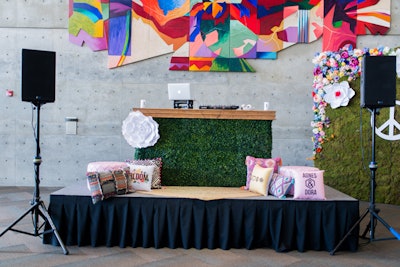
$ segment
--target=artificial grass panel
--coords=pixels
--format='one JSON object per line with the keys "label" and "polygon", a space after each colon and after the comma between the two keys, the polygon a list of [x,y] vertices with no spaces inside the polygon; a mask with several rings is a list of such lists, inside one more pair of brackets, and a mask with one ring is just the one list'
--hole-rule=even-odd
{"label": "artificial grass panel", "polygon": [[271,154],[272,144],[271,121],[255,120],[230,120],[208,119],[176,119],[154,118],[159,125],[160,138],[154,147],[138,149],[137,158],[146,159],[161,157],[163,162],[162,173],[162,185],[192,186],[219,186],[234,187],[246,185],[246,170],[245,159],[248,154],[255,157],[270,158]]}

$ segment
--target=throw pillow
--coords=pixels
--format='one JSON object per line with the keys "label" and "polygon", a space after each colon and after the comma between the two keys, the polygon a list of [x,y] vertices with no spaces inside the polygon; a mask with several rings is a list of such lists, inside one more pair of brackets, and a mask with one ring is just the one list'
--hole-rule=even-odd
{"label": "throw pillow", "polygon": [[279,169],[279,173],[286,176],[291,176],[293,175],[293,171],[315,171],[319,170],[318,168],[309,166],[281,166]]}
{"label": "throw pillow", "polygon": [[[309,166],[281,166],[279,170],[279,173],[282,175],[294,178],[294,174],[299,171],[301,172],[304,171],[315,171],[319,170],[318,168]],[[293,186],[292,186],[289,191],[288,194],[293,196],[295,187]]]}
{"label": "throw pillow", "polygon": [[116,193],[119,195],[127,194],[127,193],[135,191],[129,186],[131,185],[130,178],[130,172],[129,168],[126,168],[122,170],[116,170],[111,173],[113,174],[115,181]]}
{"label": "throw pillow", "polygon": [[116,195],[115,179],[114,178],[113,174],[110,172],[97,172],[93,173],[89,173],[87,176],[88,184],[89,184],[92,198],[92,202],[95,204],[98,202]]}
{"label": "throw pillow", "polygon": [[87,173],[96,172],[105,172],[109,171],[120,170],[125,168],[128,167],[127,163],[125,162],[105,161],[101,161],[97,162],[92,162],[88,163],[87,168]]}
{"label": "throw pillow", "polygon": [[252,172],[250,180],[249,189],[250,191],[261,194],[265,196],[268,194],[268,188],[270,179],[273,173],[274,168],[265,168],[260,166],[257,163]]}
{"label": "throw pillow", "polygon": [[133,160],[129,160],[127,161],[128,165],[139,165],[150,166],[154,166],[154,171],[153,171],[151,188],[154,189],[161,189],[162,165],[162,159],[160,158],[155,158],[153,159],[146,159],[140,160],[142,159]]}
{"label": "throw pillow", "polygon": [[108,198],[116,195],[115,179],[111,172],[99,172],[98,175],[102,191],[104,199],[106,199]]}
{"label": "throw pillow", "polygon": [[294,199],[306,199],[321,200],[325,200],[324,181],[323,176],[324,172],[322,169],[317,171],[297,171],[294,173],[295,183],[294,195]]}
{"label": "throw pillow", "polygon": [[279,171],[279,167],[282,163],[281,158],[278,157],[273,159],[256,158],[252,156],[247,156],[245,162],[245,163],[247,167],[247,176],[245,189],[249,189],[249,185],[252,172],[256,164],[260,165],[261,167],[268,168],[273,168],[275,173]]}
{"label": "throw pillow", "polygon": [[270,183],[269,189],[269,193],[274,196],[278,198],[284,199],[290,192],[294,184],[294,178],[280,174],[278,174],[274,173]]}
{"label": "throw pillow", "polygon": [[87,183],[89,187],[93,204],[97,204],[96,203],[101,201],[104,199],[101,188],[99,179],[98,178],[98,173],[91,173],[87,175]]}
{"label": "throw pillow", "polygon": [[[100,161],[98,162],[92,162],[88,163],[86,173],[87,176],[93,173],[109,172],[113,172],[113,171],[126,169],[129,165],[125,162],[107,161]],[[90,191],[91,189],[89,184],[89,180],[87,180],[87,186]]]}
{"label": "throw pillow", "polygon": [[134,165],[130,165],[131,180],[131,184],[134,190],[143,191],[151,191],[152,179],[153,174],[155,166]]}

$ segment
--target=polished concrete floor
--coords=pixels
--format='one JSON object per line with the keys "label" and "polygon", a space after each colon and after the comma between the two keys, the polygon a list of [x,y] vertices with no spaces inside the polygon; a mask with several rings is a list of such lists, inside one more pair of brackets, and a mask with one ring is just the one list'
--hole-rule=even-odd
{"label": "polished concrete floor", "polygon": [[[333,257],[328,251],[315,251],[278,253],[271,249],[257,249],[253,250],[239,249],[223,250],[217,249],[213,250],[205,249],[200,250],[194,249],[170,249],[102,247],[67,247],[70,255],[64,255],[61,248],[42,244],[41,238],[19,233],[12,231],[7,231],[0,239],[0,266],[122,266],[220,266],[356,266],[400,266],[400,240],[383,240],[370,242],[361,238],[358,252],[338,251]],[[0,232],[5,229],[29,208],[34,189],[29,187],[0,187]],[[380,215],[386,222],[398,232],[400,232],[400,206],[377,204],[377,208],[381,210]],[[33,232],[32,220],[30,214],[14,227],[29,232]],[[380,239],[394,236],[379,222],[375,231],[375,238]],[[41,188],[41,198],[47,206],[50,193],[59,188]],[[363,214],[368,206],[367,202],[360,202],[360,214]],[[362,233],[365,229],[368,219],[361,221],[360,229]]]}

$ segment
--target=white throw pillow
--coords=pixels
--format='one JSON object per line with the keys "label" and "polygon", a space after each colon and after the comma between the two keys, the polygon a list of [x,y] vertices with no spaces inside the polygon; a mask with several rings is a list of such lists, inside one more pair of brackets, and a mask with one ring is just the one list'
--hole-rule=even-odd
{"label": "white throw pillow", "polygon": [[143,191],[151,191],[152,179],[153,174],[155,166],[135,165],[133,165],[129,164],[131,177],[131,184],[134,190]]}

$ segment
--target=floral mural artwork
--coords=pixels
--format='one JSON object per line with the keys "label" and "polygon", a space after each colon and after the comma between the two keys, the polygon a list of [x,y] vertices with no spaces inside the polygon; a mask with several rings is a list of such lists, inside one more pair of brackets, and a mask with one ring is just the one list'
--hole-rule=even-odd
{"label": "floral mural artwork", "polygon": [[329,51],[317,53],[312,61],[314,65],[314,70],[313,89],[312,93],[314,118],[311,124],[313,134],[312,139],[314,145],[313,150],[314,157],[323,150],[323,144],[329,140],[332,136],[326,136],[325,129],[329,127],[331,122],[326,113],[326,106],[330,103],[332,108],[337,108],[341,106],[346,106],[354,95],[354,90],[349,87],[349,82],[359,78],[361,73],[361,69],[362,59],[364,55],[379,56],[396,55],[395,50],[387,47],[381,47],[370,49],[354,49],[350,44],[335,52]]}
{"label": "floral mural artwork", "polygon": [[178,0],[70,0],[69,13],[69,26],[70,42],[82,46],[85,42],[92,51],[108,50],[108,68],[114,68],[167,54],[172,54],[169,69],[179,71],[222,71],[255,72],[246,59],[277,59],[277,53],[288,47],[301,43],[310,43],[323,37],[322,51],[336,51],[345,45],[355,45],[357,35],[372,34],[385,34],[390,27],[390,0],[344,0],[340,1],[330,0],[228,0],[224,1]]}

